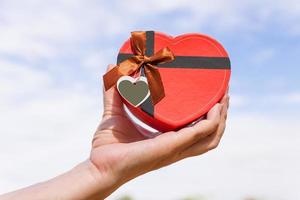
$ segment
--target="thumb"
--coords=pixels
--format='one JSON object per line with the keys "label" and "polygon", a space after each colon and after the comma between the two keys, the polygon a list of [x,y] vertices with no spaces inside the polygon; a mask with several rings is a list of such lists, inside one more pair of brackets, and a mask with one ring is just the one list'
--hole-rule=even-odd
{"label": "thumb", "polygon": [[[114,86],[106,91],[105,90],[104,86],[103,88],[103,100],[104,112],[111,112],[115,109],[119,109],[122,108],[122,102],[120,97],[117,91]],[[111,65],[108,65],[106,72],[107,70],[107,72],[116,66],[117,65],[110,64]]]}

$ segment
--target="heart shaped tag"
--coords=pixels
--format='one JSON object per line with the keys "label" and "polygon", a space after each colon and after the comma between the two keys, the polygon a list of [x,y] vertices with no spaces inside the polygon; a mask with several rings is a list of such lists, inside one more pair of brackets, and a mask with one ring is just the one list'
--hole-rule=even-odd
{"label": "heart shaped tag", "polygon": [[148,87],[148,83],[146,78],[142,76],[137,78],[135,78],[128,76],[123,76],[118,80],[117,85],[117,89],[120,95],[128,102],[135,107],[137,107],[143,103],[150,95],[150,92]]}

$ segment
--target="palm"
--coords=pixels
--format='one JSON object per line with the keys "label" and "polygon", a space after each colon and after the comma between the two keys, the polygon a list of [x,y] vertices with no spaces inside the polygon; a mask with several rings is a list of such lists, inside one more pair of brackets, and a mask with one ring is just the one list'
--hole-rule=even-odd
{"label": "palm", "polygon": [[93,146],[91,154],[91,159],[99,168],[105,166],[105,170],[111,170],[120,160],[124,159],[124,155],[135,155],[129,152],[139,152],[139,147],[143,147],[137,142],[147,139],[143,136],[142,136],[132,123],[127,117],[122,105],[122,103],[119,95],[115,89],[112,89],[104,93],[104,112],[102,121],[95,134],[93,141]]}
{"label": "palm", "polygon": [[[125,112],[119,95],[116,90],[112,89],[104,94],[104,102],[105,106],[104,107],[103,118],[102,122],[98,128],[96,132],[94,140],[96,140],[98,146],[115,143],[124,143],[133,142],[145,139],[139,132],[132,123],[127,117]],[[101,140],[101,138],[104,139],[105,140]]]}

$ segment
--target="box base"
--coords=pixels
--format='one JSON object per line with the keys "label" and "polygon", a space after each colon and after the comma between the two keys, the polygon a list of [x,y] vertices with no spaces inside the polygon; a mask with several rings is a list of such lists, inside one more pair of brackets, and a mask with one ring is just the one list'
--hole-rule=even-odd
{"label": "box base", "polygon": [[[148,138],[153,138],[163,133],[157,130],[146,124],[133,115],[130,111],[126,106],[124,103],[123,105],[125,112],[130,120],[132,121],[134,125],[140,133],[144,136]],[[202,120],[206,118],[204,116],[200,118],[187,125],[186,127],[192,126]]]}

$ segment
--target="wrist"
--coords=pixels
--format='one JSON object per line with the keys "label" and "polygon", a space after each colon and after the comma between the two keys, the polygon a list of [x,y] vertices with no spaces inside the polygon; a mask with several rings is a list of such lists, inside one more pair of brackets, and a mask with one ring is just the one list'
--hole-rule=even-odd
{"label": "wrist", "polygon": [[111,194],[115,190],[119,187],[118,180],[110,174],[100,172],[96,166],[89,160],[88,160],[78,165],[70,171],[68,172],[69,176],[71,182],[77,182],[73,188],[72,187],[73,192],[71,192],[72,197],[67,199],[79,199],[96,200],[100,200],[105,198]]}
{"label": "wrist", "polygon": [[88,160],[82,163],[81,163],[69,171],[52,179],[48,181],[44,182],[13,192],[5,194],[0,197],[2,199],[8,199],[12,200],[16,199],[31,200],[49,199],[74,200],[102,200],[112,193],[118,186],[115,180],[109,176],[105,174],[101,174],[98,169]]}
{"label": "wrist", "polygon": [[118,186],[116,182],[110,175],[106,174],[102,174],[90,160],[88,160],[81,163],[69,171],[49,181],[42,183],[41,187],[47,188],[46,193],[53,195],[50,199],[75,200],[103,200],[113,192]]}

